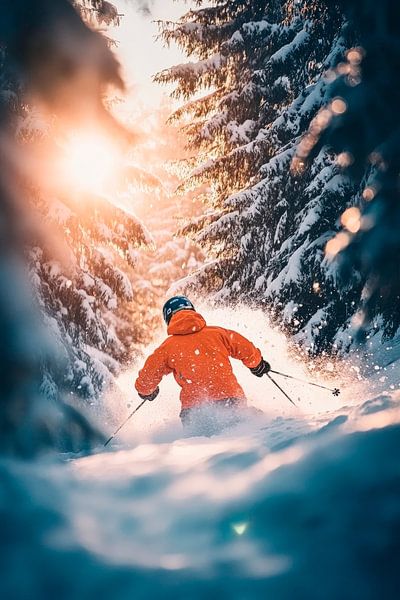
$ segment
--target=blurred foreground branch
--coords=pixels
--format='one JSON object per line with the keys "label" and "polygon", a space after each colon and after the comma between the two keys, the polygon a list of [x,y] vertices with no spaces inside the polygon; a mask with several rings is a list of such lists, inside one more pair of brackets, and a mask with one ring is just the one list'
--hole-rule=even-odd
{"label": "blurred foreground branch", "polygon": [[30,147],[22,149],[17,140],[19,114],[28,106],[37,106],[64,127],[77,126],[81,123],[99,125],[119,135],[127,135],[104,106],[105,93],[110,85],[123,89],[118,63],[103,36],[87,26],[71,3],[66,0],[6,0],[1,4],[0,33],[1,70],[0,77],[0,388],[0,450],[28,457],[50,447],[71,451],[87,449],[101,438],[75,409],[65,404],[59,393],[45,394],[46,366],[51,364],[53,369],[63,369],[44,326],[28,277],[24,250],[36,240],[38,234],[29,200],[33,192],[26,178]]}

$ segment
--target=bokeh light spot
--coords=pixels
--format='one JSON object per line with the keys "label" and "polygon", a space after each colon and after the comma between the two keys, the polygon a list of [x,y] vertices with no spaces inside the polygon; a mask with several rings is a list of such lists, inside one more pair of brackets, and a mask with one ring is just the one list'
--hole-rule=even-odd
{"label": "bokeh light spot", "polygon": [[376,192],[375,189],[369,186],[363,190],[363,191],[362,195],[364,200],[368,202],[373,200],[375,196]]}
{"label": "bokeh light spot", "polygon": [[354,161],[354,159],[353,155],[349,152],[342,152],[336,156],[336,162],[341,168],[346,168],[352,165]]}
{"label": "bokeh light spot", "polygon": [[349,244],[350,240],[350,235],[345,232],[340,232],[332,239],[327,242],[325,249],[325,253],[328,258],[333,258],[337,253],[341,251]]}
{"label": "bokeh light spot", "polygon": [[360,210],[356,207],[352,207],[345,210],[341,217],[341,223],[349,232],[353,233],[357,233],[361,226],[361,215]]}
{"label": "bokeh light spot", "polygon": [[232,528],[235,533],[239,536],[243,535],[246,531],[248,528],[248,523],[246,522],[239,522],[241,523],[236,523],[232,525]]}
{"label": "bokeh light spot", "polygon": [[340,115],[346,112],[347,109],[347,105],[345,101],[341,98],[338,97],[333,100],[331,104],[331,108],[332,112],[336,115]]}

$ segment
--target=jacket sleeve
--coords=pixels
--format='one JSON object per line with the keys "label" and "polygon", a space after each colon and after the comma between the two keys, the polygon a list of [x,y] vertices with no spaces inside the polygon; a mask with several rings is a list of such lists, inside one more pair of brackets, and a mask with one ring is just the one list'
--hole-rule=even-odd
{"label": "jacket sleeve", "polygon": [[223,329],[223,334],[224,344],[228,351],[230,356],[233,358],[241,360],[246,367],[251,368],[257,367],[260,363],[262,359],[261,351],[257,348],[245,337],[235,331]]}
{"label": "jacket sleeve", "polygon": [[164,348],[160,345],[147,359],[143,367],[139,372],[135,385],[137,392],[143,395],[149,395],[154,391],[164,376],[173,371],[167,364],[167,356]]}

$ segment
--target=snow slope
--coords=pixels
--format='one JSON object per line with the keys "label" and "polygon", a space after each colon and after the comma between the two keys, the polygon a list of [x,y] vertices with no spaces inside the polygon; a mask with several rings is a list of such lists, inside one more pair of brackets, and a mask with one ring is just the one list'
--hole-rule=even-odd
{"label": "snow slope", "polygon": [[[362,383],[350,385],[342,398],[321,397],[318,390],[295,387],[294,392],[302,397],[303,408],[295,408],[243,372],[238,373],[253,403],[270,407],[263,418],[255,417],[217,436],[184,438],[176,420],[165,423],[168,414],[175,415],[176,404],[169,402],[169,384],[163,386],[159,414],[154,403],[115,442],[111,451],[76,460],[44,461],[29,464],[2,460],[0,464],[1,596],[8,599],[113,599],[118,600],[159,598],[190,599],[216,598],[242,600],[269,598],[276,600],[355,599],[398,598],[400,538],[400,463],[397,456],[400,442],[400,391],[377,392]],[[249,328],[267,336],[271,351],[275,334],[253,319]],[[275,354],[276,367],[288,367],[292,362],[278,344]],[[148,424],[158,414],[157,428]]]}

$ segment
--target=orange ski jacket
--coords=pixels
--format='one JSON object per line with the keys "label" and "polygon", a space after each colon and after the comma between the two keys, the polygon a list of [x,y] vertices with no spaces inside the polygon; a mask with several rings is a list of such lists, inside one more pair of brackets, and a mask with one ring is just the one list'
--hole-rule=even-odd
{"label": "orange ski jacket", "polygon": [[169,337],[148,357],[135,382],[135,388],[141,395],[151,395],[164,376],[172,372],[181,389],[180,398],[183,408],[189,408],[208,401],[217,401],[229,398],[238,398],[246,404],[245,395],[232,370],[229,357],[241,360],[247,368],[257,367],[262,359],[261,352],[248,340],[237,332],[214,326],[207,326],[203,317],[195,311],[181,310],[172,316],[168,329]]}

